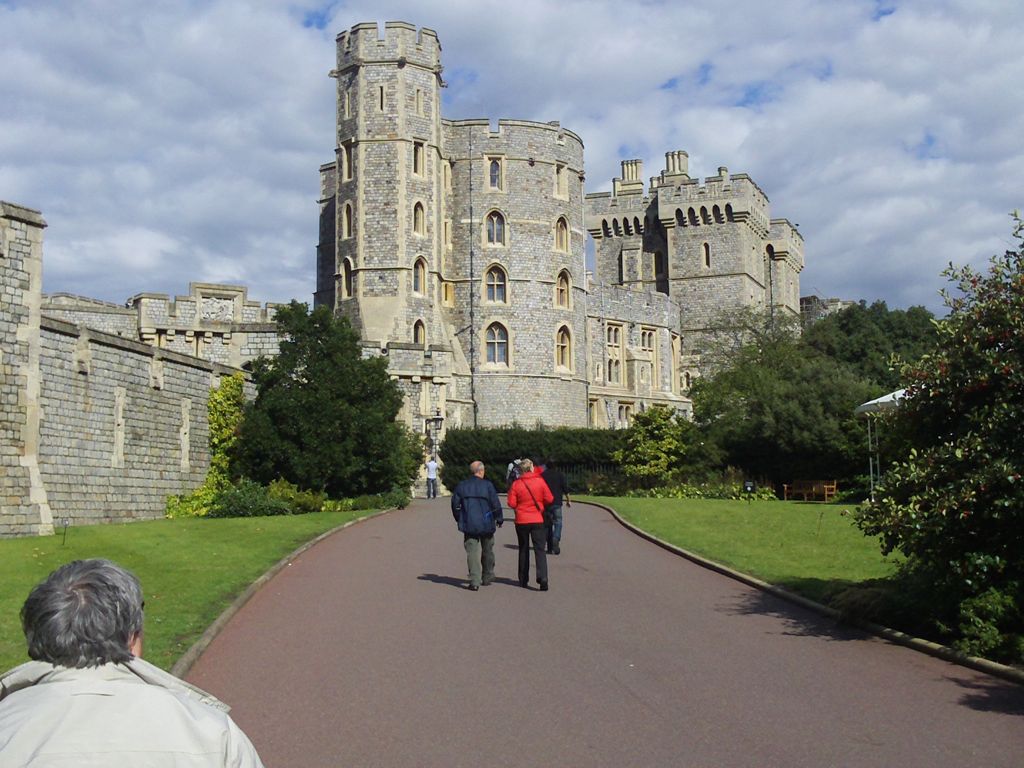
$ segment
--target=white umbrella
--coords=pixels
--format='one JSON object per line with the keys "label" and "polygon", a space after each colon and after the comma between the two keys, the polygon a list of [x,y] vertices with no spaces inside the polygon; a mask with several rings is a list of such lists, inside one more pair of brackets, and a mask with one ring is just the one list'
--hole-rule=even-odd
{"label": "white umbrella", "polygon": [[899,406],[900,402],[905,396],[905,389],[900,389],[857,406],[853,411],[857,416],[867,420],[869,452],[869,467],[870,495],[872,502],[874,498],[874,489],[880,477],[880,462],[877,429],[872,429],[873,419],[869,417],[891,410]]}

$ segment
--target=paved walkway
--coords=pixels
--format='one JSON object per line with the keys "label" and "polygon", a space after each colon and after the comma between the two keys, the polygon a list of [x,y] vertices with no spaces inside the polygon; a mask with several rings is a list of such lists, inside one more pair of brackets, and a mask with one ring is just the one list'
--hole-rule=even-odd
{"label": "paved walkway", "polygon": [[424,501],[346,529],[310,549],[258,592],[211,645],[188,678],[233,705],[233,716],[253,740],[269,768],[343,767],[492,768],[710,767],[755,768],[1014,766],[1024,765],[1024,688],[849,630],[681,559],[633,535],[597,508],[577,504],[567,511],[563,555],[550,559],[551,592],[521,589],[515,582],[515,530],[508,524],[497,535],[498,582],[475,593],[464,589],[466,560],[445,499]]}

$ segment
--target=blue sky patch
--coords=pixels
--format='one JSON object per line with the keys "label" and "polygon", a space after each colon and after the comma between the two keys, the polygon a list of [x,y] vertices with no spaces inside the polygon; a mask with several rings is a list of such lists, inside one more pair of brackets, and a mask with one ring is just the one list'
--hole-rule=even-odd
{"label": "blue sky patch", "polygon": [[676,89],[679,83],[679,77],[673,77],[658,86],[659,90],[665,90],[670,91]]}
{"label": "blue sky patch", "polygon": [[713,69],[713,65],[710,61],[701,63],[697,71],[697,84],[702,87],[706,85],[710,82]]}
{"label": "blue sky patch", "polygon": [[887,16],[894,14],[896,11],[896,5],[889,0],[876,0],[874,11],[872,15],[872,20],[876,22]]}
{"label": "blue sky patch", "polygon": [[939,156],[937,148],[937,137],[929,131],[926,131],[921,141],[916,145],[911,148],[911,152],[919,159],[926,159],[935,158]]}
{"label": "blue sky patch", "polygon": [[306,12],[303,18],[303,26],[307,28],[315,28],[321,30],[325,29],[330,19],[334,4],[332,1],[320,8]]}

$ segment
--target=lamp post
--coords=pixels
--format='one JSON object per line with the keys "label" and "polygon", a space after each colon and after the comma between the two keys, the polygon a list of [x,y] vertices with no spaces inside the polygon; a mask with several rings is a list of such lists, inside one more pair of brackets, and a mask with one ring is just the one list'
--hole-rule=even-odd
{"label": "lamp post", "polygon": [[435,409],[435,415],[425,418],[425,426],[431,441],[431,454],[436,459],[438,443],[438,434],[444,422],[444,418],[441,414],[440,409]]}

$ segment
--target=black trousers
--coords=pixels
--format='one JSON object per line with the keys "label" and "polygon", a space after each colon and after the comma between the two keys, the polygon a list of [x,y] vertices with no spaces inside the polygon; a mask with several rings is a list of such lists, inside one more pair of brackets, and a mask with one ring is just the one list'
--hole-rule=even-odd
{"label": "black trousers", "polygon": [[530,556],[529,547],[532,540],[538,583],[548,582],[548,577],[546,555],[546,530],[543,523],[515,524],[519,549],[518,556],[518,573],[520,584],[525,585],[529,583],[530,567]]}

